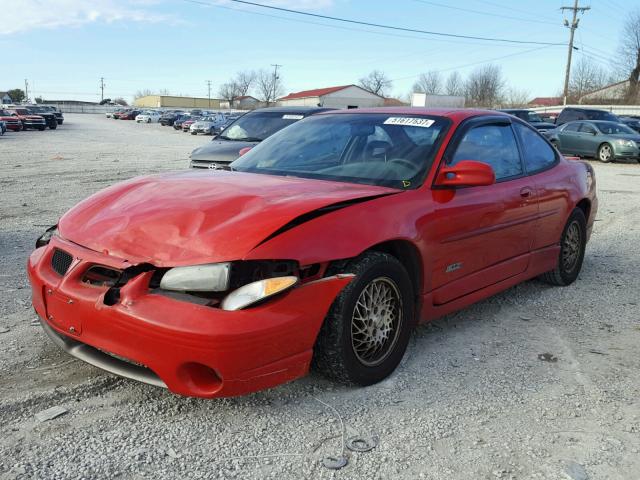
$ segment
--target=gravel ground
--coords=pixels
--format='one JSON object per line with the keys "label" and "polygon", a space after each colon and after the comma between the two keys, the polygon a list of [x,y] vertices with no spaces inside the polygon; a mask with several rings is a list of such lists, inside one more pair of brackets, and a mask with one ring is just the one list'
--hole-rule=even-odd
{"label": "gravel ground", "polygon": [[[67,356],[50,343],[34,320],[24,266],[36,237],[77,201],[104,187],[137,174],[186,167],[188,151],[209,140],[156,125],[142,125],[95,116],[69,114],[64,125],[56,131],[8,133],[0,139],[0,293],[0,479],[27,478],[52,479],[81,478],[288,478],[563,479],[636,479],[640,477],[640,355],[640,316],[638,306],[640,259],[640,164],[593,164],[597,172],[600,200],[599,216],[579,281],[567,288],[553,288],[534,280],[416,330],[401,368],[385,382],[366,388],[349,388],[332,384],[317,374],[271,390],[236,399],[203,400],[178,397],[165,390],[116,377]],[[348,436],[377,436],[378,447],[366,453],[346,452],[350,464],[337,472],[321,466],[322,457],[341,454],[341,420]],[[68,412],[48,421],[37,420],[36,414],[56,405]]]}

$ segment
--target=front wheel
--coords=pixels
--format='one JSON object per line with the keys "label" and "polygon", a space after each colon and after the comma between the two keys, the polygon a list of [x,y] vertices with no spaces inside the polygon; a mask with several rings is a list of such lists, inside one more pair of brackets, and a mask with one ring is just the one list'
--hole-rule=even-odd
{"label": "front wheel", "polygon": [[545,273],[540,277],[542,280],[553,285],[562,286],[567,286],[574,282],[577,278],[580,272],[584,257],[586,245],[586,217],[581,209],[575,208],[571,214],[564,228],[560,243],[560,253],[558,258],[558,262],[555,269]]}
{"label": "front wheel", "polygon": [[613,150],[610,144],[606,143],[599,146],[597,154],[600,161],[606,163],[615,159],[614,158]]}
{"label": "front wheel", "polygon": [[38,127],[39,132],[40,131],[44,131],[46,127],[44,126],[40,126],[42,127]]}
{"label": "front wheel", "polygon": [[336,298],[321,328],[314,350],[313,366],[326,375],[346,384],[370,385],[381,381],[393,372],[404,355],[414,323],[413,285],[403,265],[393,256],[378,252],[368,252],[353,261],[344,269],[343,273],[354,273],[355,277]]}

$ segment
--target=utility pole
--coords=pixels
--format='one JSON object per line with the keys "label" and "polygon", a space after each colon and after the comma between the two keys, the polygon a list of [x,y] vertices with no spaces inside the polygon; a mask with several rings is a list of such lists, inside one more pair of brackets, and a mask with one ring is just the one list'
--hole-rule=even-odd
{"label": "utility pole", "polygon": [[101,98],[101,103],[104,99],[104,87],[105,89],[104,77],[101,77],[100,80]]}
{"label": "utility pole", "polygon": [[[273,80],[272,84],[273,86],[273,98],[275,104],[276,91],[277,81],[279,78],[277,74],[278,70],[278,69],[283,66],[279,64],[271,64],[272,67],[274,67]],[[267,107],[268,105],[269,101],[268,103],[267,101]]]}
{"label": "utility pole", "polygon": [[24,83],[25,81],[25,99],[26,103],[29,103],[29,88],[28,79],[25,78]]}
{"label": "utility pole", "polygon": [[210,109],[211,107],[211,80],[207,80],[206,82],[208,87],[208,105]]}
{"label": "utility pole", "polygon": [[574,36],[575,31],[578,27],[579,21],[577,17],[578,13],[583,13],[591,9],[588,7],[580,7],[578,4],[579,0],[574,0],[574,4],[572,8],[567,6],[561,7],[561,11],[572,10],[572,20],[570,24],[565,18],[564,25],[570,29],[570,36],[566,69],[563,94],[563,105],[567,104],[571,64],[572,59]]}

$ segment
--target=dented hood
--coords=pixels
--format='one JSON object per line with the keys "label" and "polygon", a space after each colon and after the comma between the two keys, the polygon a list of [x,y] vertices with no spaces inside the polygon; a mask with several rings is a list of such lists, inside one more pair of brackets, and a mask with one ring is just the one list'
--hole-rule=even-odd
{"label": "dented hood", "polygon": [[[241,259],[262,241],[294,219],[328,205],[399,192],[392,188],[326,181],[226,171],[192,171],[140,177],[110,187],[92,196],[75,206],[60,219],[59,230],[62,237],[93,250],[119,257],[134,263],[148,262],[158,266],[175,266],[234,260]],[[287,252],[282,252],[282,258],[286,258]]]}

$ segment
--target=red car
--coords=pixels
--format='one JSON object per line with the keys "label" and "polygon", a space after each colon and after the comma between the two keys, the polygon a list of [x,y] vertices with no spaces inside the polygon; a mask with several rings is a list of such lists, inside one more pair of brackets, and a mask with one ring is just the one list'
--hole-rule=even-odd
{"label": "red car", "polygon": [[132,110],[124,112],[123,112],[113,117],[122,120],[135,120],[135,117],[141,113],[141,111],[139,110]]}
{"label": "red car", "polygon": [[8,110],[8,112],[16,115],[21,122],[23,130],[32,129],[36,129],[41,131],[45,130],[46,126],[46,122],[43,116],[38,115],[34,115],[30,113],[28,109],[19,107],[16,107]]}
{"label": "red car", "polygon": [[203,397],[234,396],[268,388],[305,375],[311,365],[339,381],[365,385],[381,381],[396,368],[404,354],[413,327],[462,308],[526,280],[539,276],[554,285],[568,285],[578,278],[597,209],[594,170],[586,163],[564,158],[536,130],[516,118],[493,111],[387,108],[333,111],[308,117],[269,137],[231,164],[230,170],[189,171],[145,176],[111,186],[75,206],[38,240],[27,264],[34,306],[49,337],[71,354],[108,371],[167,388],[178,394]]}
{"label": "red car", "polygon": [[186,120],[183,122],[181,127],[183,132],[189,132],[192,124],[199,120],[199,116],[198,118],[194,118],[192,119]]}
{"label": "red car", "polygon": [[18,132],[22,130],[22,123],[17,114],[10,112],[6,110],[0,109],[0,121],[4,121],[7,129]]}

